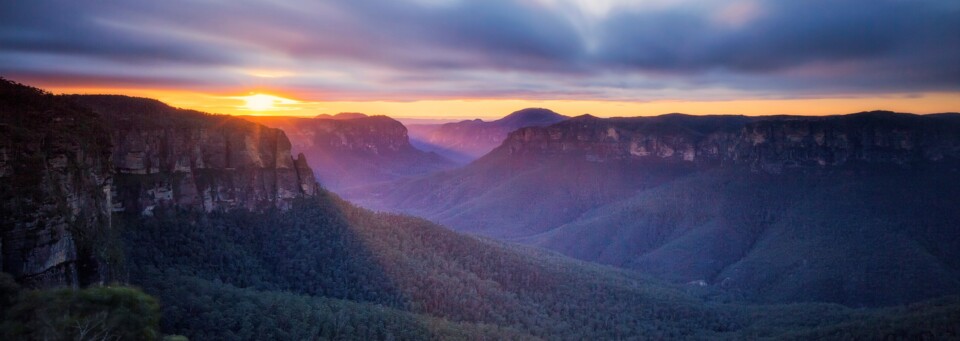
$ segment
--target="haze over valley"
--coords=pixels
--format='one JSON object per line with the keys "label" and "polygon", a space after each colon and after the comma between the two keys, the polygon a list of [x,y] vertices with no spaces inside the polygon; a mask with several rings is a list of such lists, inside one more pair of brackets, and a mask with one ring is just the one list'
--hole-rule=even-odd
{"label": "haze over valley", "polygon": [[960,66],[960,6],[948,0],[765,1],[465,0],[259,1],[165,3],[133,0],[118,3],[43,0],[0,3],[0,340],[960,340]]}

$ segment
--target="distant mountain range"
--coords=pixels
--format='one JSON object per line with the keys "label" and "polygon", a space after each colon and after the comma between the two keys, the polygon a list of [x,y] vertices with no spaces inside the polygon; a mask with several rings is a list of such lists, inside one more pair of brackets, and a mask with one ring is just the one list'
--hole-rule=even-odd
{"label": "distant mountain range", "polygon": [[479,119],[441,124],[413,124],[408,126],[410,133],[411,142],[418,148],[427,151],[435,152],[461,164],[466,164],[486,154],[501,144],[510,132],[523,127],[536,127],[550,125],[569,118],[547,109],[537,108],[528,108],[510,114],[500,119],[488,122]]}
{"label": "distant mountain range", "polygon": [[760,301],[785,302],[815,300],[857,305],[891,304],[957,292],[960,287],[960,211],[950,207],[960,207],[960,114],[918,115],[871,112],[841,116],[817,117],[670,116],[601,119],[585,115],[549,126],[519,129],[492,152],[464,168],[348,193],[348,198],[372,207],[423,216],[461,231],[547,247],[578,258],[642,271],[675,281],[728,287]]}
{"label": "distant mountain range", "polygon": [[[959,335],[960,297],[931,297],[957,293],[957,153],[957,115],[923,116],[876,113],[817,119],[669,116],[645,119],[574,118],[548,127],[521,128],[490,154],[464,168],[401,183],[397,191],[416,193],[409,185],[435,186],[405,199],[418,205],[449,201],[449,206],[505,225],[471,225],[474,232],[510,234],[579,257],[619,265],[624,269],[575,260],[554,252],[462,234],[423,219],[362,209],[317,186],[305,155],[291,155],[291,143],[284,131],[234,117],[173,108],[155,100],[120,96],[57,96],[0,78],[0,340],[81,339],[91,333],[127,339],[178,339],[174,333],[198,340],[402,339],[406,340],[797,339],[950,339]],[[380,143],[353,137],[369,136],[369,129],[389,129],[385,139],[402,135],[388,118],[316,119],[332,126],[327,139],[345,139],[344,147]],[[860,309],[813,301],[843,302],[855,306],[911,302],[904,306]],[[518,225],[526,215],[555,224]],[[630,269],[639,269],[681,283],[670,283]],[[357,120],[373,120],[353,128],[349,123]],[[394,192],[376,199],[395,200]]]}
{"label": "distant mountain range", "polygon": [[325,114],[321,114],[313,117],[319,119],[328,119],[347,120],[351,119],[364,118],[369,116],[362,113],[344,112],[343,113],[333,114],[335,115]]}
{"label": "distant mountain range", "polygon": [[441,170],[453,168],[455,163],[435,153],[424,152],[413,147],[410,143],[406,129],[400,122],[385,116],[369,116],[357,113],[342,113],[334,116],[320,115],[314,118],[279,117],[275,116],[246,116],[245,119],[285,131],[292,143],[294,152],[303,153],[309,161],[320,183],[328,189],[337,191],[347,188],[394,180],[405,177],[425,175]]}

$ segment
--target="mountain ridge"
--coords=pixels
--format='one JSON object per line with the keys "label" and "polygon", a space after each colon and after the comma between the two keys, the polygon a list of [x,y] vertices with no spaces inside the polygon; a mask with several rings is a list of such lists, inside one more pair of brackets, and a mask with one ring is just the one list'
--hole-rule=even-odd
{"label": "mountain ridge", "polygon": [[362,113],[352,112],[344,112],[332,115],[328,114],[319,114],[313,118],[320,119],[330,119],[347,120],[368,117],[370,116]]}
{"label": "mountain ridge", "polygon": [[[956,337],[960,303],[956,297],[944,297],[894,308],[854,309],[835,304],[754,305],[743,301],[743,276],[670,284],[637,272],[570,259],[555,252],[460,234],[420,218],[370,211],[351,204],[320,187],[310,195],[278,197],[262,206],[258,196],[227,198],[236,189],[269,195],[271,185],[294,191],[303,181],[269,181],[281,178],[278,165],[293,159],[285,146],[282,132],[241,120],[176,109],[135,98],[58,96],[12,83],[0,83],[0,193],[3,198],[0,263],[0,335],[12,339],[82,335],[87,322],[108,321],[130,324],[122,332],[153,340],[162,334],[180,334],[195,339],[673,339]],[[884,192],[862,173],[848,174],[862,182],[827,194],[863,192],[894,199],[853,216],[921,208],[930,213],[909,235],[942,263],[926,261],[927,267],[957,267],[960,247],[942,242],[957,235],[947,220],[958,202],[937,199],[938,192],[920,191],[920,197],[907,197],[913,188],[960,185],[934,176]],[[749,201],[716,202],[710,199],[725,190],[710,187],[712,179],[687,169],[692,183],[647,181],[666,195],[638,192],[636,202],[651,198],[662,207],[644,206],[649,211],[681,210],[680,225],[698,225],[716,212],[733,213],[719,218],[745,222],[764,222],[768,214],[744,209],[778,196],[775,191]],[[156,187],[186,175],[202,175],[219,184],[210,190],[224,195],[212,210],[179,200],[183,192],[157,198]],[[891,266],[916,286],[929,290],[944,281],[926,281],[922,267],[915,270],[907,249],[879,237],[876,243],[860,243],[860,249],[880,245],[890,254],[869,271]],[[782,264],[825,274],[825,279],[845,279],[814,256],[819,250],[808,238],[795,241],[806,253],[789,248],[780,252],[808,257]],[[565,155],[545,169],[579,162],[584,173],[572,178],[593,180],[592,171],[610,168],[613,159],[587,163]],[[112,206],[112,183],[120,196],[160,201],[151,211]],[[859,205],[839,195],[834,202],[811,202],[818,209],[833,210],[827,221]],[[810,285],[790,275],[766,272],[759,283]],[[760,249],[787,231],[767,227],[748,249]],[[819,285],[825,291],[855,297],[860,286],[841,281],[839,286]],[[777,182],[750,182],[707,174],[747,188],[772,189]],[[872,287],[896,296],[903,281],[874,281]],[[32,264],[51,265],[38,276],[22,272],[24,254]],[[87,289],[19,290],[20,283],[29,287],[92,286]],[[651,229],[665,236],[688,230],[662,224]],[[834,231],[848,222],[817,226],[815,233]],[[114,287],[116,282],[138,285],[161,303],[135,289]],[[753,274],[758,262],[744,262],[738,271]],[[805,188],[812,183],[792,176],[789,185]],[[832,264],[843,264],[845,254],[827,254]],[[677,165],[673,164],[657,176],[669,180]],[[528,160],[507,171],[521,171],[538,160]],[[782,178],[782,174],[755,172],[770,181]],[[695,199],[699,212],[679,204]],[[728,231],[749,237],[752,228]],[[670,223],[676,215],[652,215]],[[873,230],[898,232],[891,224]],[[542,178],[537,169],[527,170],[533,179]],[[92,101],[94,110],[77,104]],[[845,236],[834,234],[821,239],[841,239]],[[631,170],[621,167],[605,176]],[[613,217],[607,212],[597,212],[596,217]],[[245,173],[277,176],[244,177]],[[702,187],[711,191],[683,192]],[[905,300],[924,299],[913,294]]]}
{"label": "mountain ridge", "polygon": [[[960,139],[954,133],[958,126],[956,122],[950,122],[950,116],[926,116],[876,111],[846,115],[817,117],[793,116],[748,117],[744,116],[685,116],[669,115],[646,118],[581,118],[543,128],[524,128],[512,133],[500,148],[507,148],[509,153],[521,153],[536,150],[547,152],[585,152],[596,157],[639,158],[654,156],[664,159],[680,159],[685,161],[753,163],[767,171],[774,172],[801,164],[839,165],[849,161],[888,161],[901,164],[920,160],[935,161],[945,157],[956,158],[960,155]],[[586,122],[595,122],[578,127],[573,125]],[[790,155],[798,152],[805,155]]]}
{"label": "mountain ridge", "polygon": [[0,108],[3,112],[0,128],[6,131],[0,143],[0,176],[3,186],[4,219],[0,235],[2,269],[28,287],[39,288],[103,284],[122,279],[113,220],[113,213],[151,214],[155,207],[171,206],[200,211],[215,211],[239,208],[260,210],[288,208],[294,198],[315,194],[316,184],[302,156],[295,160],[289,153],[289,144],[282,132],[239,119],[174,108],[152,99],[107,95],[55,95],[4,79],[0,85]]}
{"label": "mountain ridge", "polygon": [[480,119],[466,120],[438,125],[411,125],[410,130],[412,139],[417,147],[424,150],[436,152],[462,164],[468,163],[487,153],[500,144],[509,133],[519,128],[533,126],[546,126],[569,118],[547,109],[539,108],[529,108],[519,110],[499,119],[488,122]]}
{"label": "mountain ridge", "polygon": [[180,206],[192,207],[208,211],[238,208],[261,210],[272,206],[286,208],[294,197],[314,194],[316,181],[303,155],[291,156],[291,143],[284,132],[228,115],[214,115],[191,110],[173,108],[156,100],[110,95],[67,95],[69,99],[90,108],[104,117],[113,145],[113,162],[118,174],[133,182],[124,185],[140,188],[134,192],[125,193],[124,188],[116,189],[123,205],[143,210],[170,200]]}
{"label": "mountain ridge", "polygon": [[437,171],[452,168],[453,163],[439,155],[421,151],[413,147],[410,143],[406,127],[396,120],[382,115],[364,117],[338,118],[252,117],[245,117],[249,120],[283,130],[289,135],[295,152],[303,153],[312,164],[316,175],[322,185],[330,189],[337,191],[347,188],[394,180],[405,177],[425,175]]}
{"label": "mountain ridge", "polygon": [[[951,224],[960,224],[960,216],[943,210],[960,192],[953,182],[960,167],[960,122],[952,117],[871,112],[827,117],[667,116],[643,118],[576,118],[545,127],[524,127],[510,134],[501,146],[464,168],[348,193],[347,198],[368,207],[423,216],[464,232],[547,247],[573,257],[637,270],[680,283],[693,282],[734,288],[757,300],[767,302],[793,302],[807,299],[856,305],[884,305],[953,292],[960,284],[950,250],[960,245]],[[868,259],[887,259],[898,253],[907,270],[930,284],[924,287],[910,285],[892,268],[871,269]],[[885,252],[860,247],[865,240],[890,246],[894,251]],[[830,250],[846,250],[840,261],[820,257]],[[899,197],[910,202],[941,203],[936,205],[895,204]],[[894,295],[875,285],[886,281]]]}

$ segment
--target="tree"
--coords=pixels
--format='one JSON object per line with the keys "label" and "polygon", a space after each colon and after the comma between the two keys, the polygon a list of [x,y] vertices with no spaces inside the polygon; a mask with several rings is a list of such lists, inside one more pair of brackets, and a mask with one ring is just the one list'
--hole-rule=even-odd
{"label": "tree", "polygon": [[22,292],[13,300],[13,304],[4,313],[4,320],[0,326],[0,339],[39,339],[106,340],[155,340],[159,338],[159,324],[160,316],[159,305],[155,299],[133,288],[117,287],[93,287],[79,290],[73,289],[35,290]]}

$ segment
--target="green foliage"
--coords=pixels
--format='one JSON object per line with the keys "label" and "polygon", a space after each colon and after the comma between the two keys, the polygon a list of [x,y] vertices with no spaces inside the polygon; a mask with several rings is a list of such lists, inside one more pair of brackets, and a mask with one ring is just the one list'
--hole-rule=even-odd
{"label": "green foliage", "polygon": [[798,328],[777,336],[779,339],[788,340],[832,339],[855,340],[952,340],[960,338],[960,297],[952,296],[904,306],[858,313],[859,317],[838,323],[823,325],[807,329]]}
{"label": "green foliage", "polygon": [[4,318],[0,328],[0,336],[7,340],[154,340],[159,337],[159,323],[160,317],[159,306],[156,300],[136,289],[119,287],[93,287],[81,290],[69,289],[35,290],[21,292],[3,312]]}
{"label": "green foliage", "polygon": [[[126,218],[128,251],[131,281],[178,309],[164,309],[164,331],[195,338],[224,320],[212,317],[198,325],[182,324],[197,313],[199,308],[184,309],[181,305],[196,299],[182,299],[182,289],[165,285],[177,278],[191,278],[212,283],[205,292],[217,292],[219,286],[232,286],[255,292],[288,292],[293,295],[344,299],[459,322],[500,326],[545,338],[620,338],[632,335],[681,336],[724,329],[715,312],[681,291],[631,273],[572,261],[549,253],[509,246],[497,242],[464,236],[417,218],[371,212],[352,206],[332,196],[298,202],[293,209],[283,212],[252,213],[241,211],[205,215],[171,210],[156,212],[153,218]],[[212,300],[198,305],[222,311],[223,301]],[[275,319],[261,314],[250,318]],[[235,334],[242,339],[250,334]]]}
{"label": "green foliage", "polygon": [[[87,209],[68,222],[78,247],[80,269],[94,258],[128,273],[131,280],[163,303],[134,288],[94,287],[83,289],[24,290],[7,273],[0,274],[0,339],[154,340],[169,331],[163,340],[210,339],[450,340],[503,339],[952,339],[960,338],[960,298],[948,297],[905,306],[879,309],[854,309],[837,304],[744,305],[738,293],[716,288],[680,287],[649,279],[633,272],[578,262],[547,252],[461,235],[419,218],[373,212],[353,206],[326,192],[316,198],[298,201],[290,211],[199,213],[159,207],[155,217],[116,216],[120,230],[100,225]],[[647,251],[670,246],[699,251],[721,261],[704,266],[666,251],[655,257],[628,259],[625,264],[648,270],[651,261],[667,261],[660,270],[679,277],[681,270],[705,271],[711,280],[733,278],[741,288],[783,301],[840,297],[863,303],[910,301],[945,292],[957,292],[960,240],[956,232],[960,187],[954,179],[957,171],[910,169],[906,178],[878,172],[770,178],[694,177],[662,186],[665,179],[688,175],[690,170],[666,168],[644,173],[649,179],[617,179],[632,170],[599,163],[572,167],[563,160],[554,160],[546,167],[568,170],[551,176],[493,167],[481,171],[522,174],[485,199],[486,208],[473,201],[452,215],[490,216],[491,210],[517,216],[493,217],[492,222],[508,222],[522,215],[534,232],[571,219],[595,219],[584,225],[594,237],[603,226],[633,231]],[[69,171],[110,174],[88,161],[109,159],[109,142],[98,115],[73,103],[81,102],[108,116],[113,128],[159,127],[193,129],[199,126],[252,125],[246,121],[172,108],[154,100],[107,96],[56,96],[0,78],[0,145],[15,151],[14,175],[0,183],[3,218],[36,213],[36,203],[53,203],[59,217],[69,214],[62,191],[41,188],[43,164],[49,155],[82,150],[85,157],[70,160]],[[550,205],[573,210],[529,212],[499,194],[516,195],[519,200],[551,200]],[[119,177],[116,184],[132,189],[155,176]],[[859,275],[844,260],[863,265],[865,274],[901,280],[882,281]],[[469,193],[453,191],[445,199],[477,199]],[[905,295],[904,284],[920,287],[919,294]],[[597,241],[572,238],[574,248]],[[570,226],[552,237],[577,235]],[[552,188],[557,182],[578,184],[569,188]],[[16,222],[4,218],[2,233]],[[819,296],[799,297],[813,287]],[[634,196],[636,187],[653,190]],[[626,200],[596,209],[599,204]],[[623,242],[621,234],[609,238]]]}
{"label": "green foliage", "polygon": [[759,305],[725,304],[716,307],[726,313],[728,317],[738,316],[739,324],[732,325],[736,332],[723,336],[730,339],[743,340],[772,339],[777,340],[953,340],[960,336],[960,327],[957,323],[960,319],[960,297],[944,297],[936,299],[904,306],[876,309],[853,309],[835,304],[808,303],[781,305]]}
{"label": "green foliage", "polygon": [[413,314],[377,305],[273,291],[262,291],[238,288],[218,281],[209,281],[177,274],[172,270],[163,274],[165,281],[156,285],[154,290],[163,293],[169,304],[164,305],[164,329],[177,331],[197,340],[223,339],[232,340],[306,340],[310,339],[331,340],[441,340],[492,339],[502,340],[513,339],[530,339],[530,336],[496,326],[466,323],[455,323],[436,318]]}
{"label": "green foliage", "polygon": [[3,308],[11,306],[14,301],[19,293],[21,289],[19,285],[12,276],[4,272],[0,272],[0,307],[4,307]]}
{"label": "green foliage", "polygon": [[[131,280],[164,301],[163,332],[182,334],[194,339],[294,339],[305,338],[392,339],[521,339],[525,338],[568,339],[692,338],[729,339],[775,338],[808,332],[818,335],[836,330],[867,328],[851,322],[865,320],[868,326],[879,326],[889,320],[873,318],[884,314],[898,318],[909,313],[897,310],[860,310],[832,304],[748,305],[716,301],[729,299],[729,295],[678,288],[626,271],[574,261],[548,252],[458,234],[418,218],[372,212],[353,206],[328,193],[318,198],[298,201],[292,210],[255,213],[240,211],[205,214],[159,209],[154,217],[123,217]],[[915,324],[909,335],[944,330],[944,323],[933,325]],[[951,318],[950,309],[930,309],[925,316],[937,322]]]}
{"label": "green foliage", "polygon": [[627,268],[680,283],[701,280],[730,296],[762,303],[830,302],[856,306],[879,306],[901,304],[960,293],[960,234],[956,233],[960,220],[960,182],[956,181],[958,173],[945,165],[902,169],[877,165],[868,170],[852,168],[818,172],[791,172],[778,175],[754,174],[738,169],[699,172],[637,193],[634,197],[590,210],[575,221],[524,241],[577,258]]}

